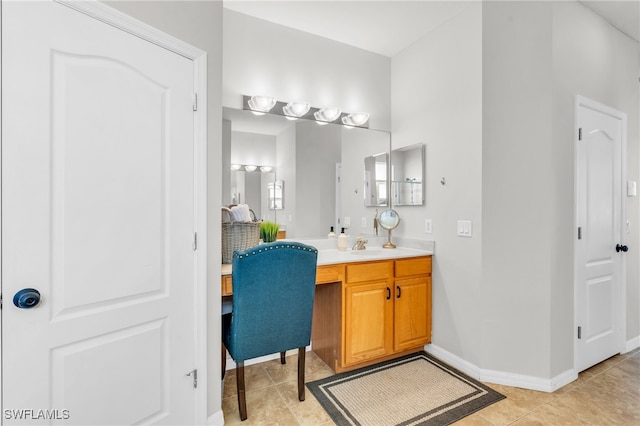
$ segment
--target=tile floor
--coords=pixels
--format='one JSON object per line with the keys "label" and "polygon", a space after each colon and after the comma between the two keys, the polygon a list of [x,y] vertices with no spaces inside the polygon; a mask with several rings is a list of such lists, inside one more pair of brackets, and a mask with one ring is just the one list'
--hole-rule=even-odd
{"label": "tile floor", "polygon": [[[640,349],[627,354],[615,356],[581,373],[578,379],[553,393],[548,393],[490,384],[491,387],[508,397],[455,423],[459,426],[538,425],[620,425],[629,426],[640,425]],[[240,421],[237,406],[235,379],[235,370],[228,371],[224,380],[222,408],[227,425],[278,425],[289,426],[302,425],[309,426],[332,425],[334,424],[307,388],[305,402],[297,401],[297,355],[287,357],[287,365],[281,365],[279,359],[245,367],[248,419],[244,422]],[[306,363],[306,382],[323,378],[334,374],[327,365],[311,352],[307,352]]]}

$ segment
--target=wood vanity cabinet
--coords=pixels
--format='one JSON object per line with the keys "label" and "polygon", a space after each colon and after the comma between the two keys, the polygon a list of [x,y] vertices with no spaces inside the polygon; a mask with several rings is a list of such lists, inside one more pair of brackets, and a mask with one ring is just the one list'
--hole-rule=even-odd
{"label": "wood vanity cabinet", "polygon": [[343,288],[343,355],[341,365],[338,369],[343,371],[354,365],[367,364],[422,348],[431,339],[431,257],[411,258],[345,265],[345,282]]}
{"label": "wood vanity cabinet", "polygon": [[[317,267],[313,318],[312,323],[312,350],[336,372],[347,371],[420,350],[431,340],[431,278],[432,260],[430,255],[408,258],[323,265]],[[222,275],[222,296],[232,295],[232,275]]]}
{"label": "wood vanity cabinet", "polygon": [[345,283],[343,287],[344,314],[343,329],[344,342],[343,349],[343,365],[349,365],[388,355],[393,352],[393,261],[383,261],[354,264],[347,264],[345,268]]}
{"label": "wood vanity cabinet", "polygon": [[398,352],[427,344],[431,341],[431,298],[432,294],[431,271],[431,257],[426,258],[395,260],[395,280],[394,285],[395,289],[394,310],[394,351]]}

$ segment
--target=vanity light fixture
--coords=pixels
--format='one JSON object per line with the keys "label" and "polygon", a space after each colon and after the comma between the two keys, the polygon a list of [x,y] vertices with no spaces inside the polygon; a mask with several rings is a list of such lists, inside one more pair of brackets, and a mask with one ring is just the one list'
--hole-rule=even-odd
{"label": "vanity light fixture", "polygon": [[242,167],[242,165],[238,164],[232,164],[230,168],[231,168],[232,171],[237,171],[241,169]]}
{"label": "vanity light fixture", "polygon": [[308,113],[310,109],[310,105],[305,102],[290,102],[281,108],[285,116],[290,119],[296,119],[301,117]]}
{"label": "vanity light fixture", "polygon": [[270,166],[260,166],[260,171],[262,172],[266,172],[264,173],[270,172],[272,171],[272,167]]}
{"label": "vanity light fixture", "polygon": [[248,105],[253,112],[260,114],[269,112],[276,105],[277,101],[276,97],[266,96],[252,96],[248,101]]}
{"label": "vanity light fixture", "polygon": [[330,107],[326,108],[323,108],[314,113],[314,117],[315,117],[317,121],[328,123],[332,122],[339,118],[341,114],[341,109],[334,107]]}
{"label": "vanity light fixture", "polygon": [[257,166],[253,165],[245,165],[244,167],[245,171],[250,172],[252,172],[256,170],[257,168]]}
{"label": "vanity light fixture", "polygon": [[342,117],[342,123],[348,126],[355,126],[360,127],[368,121],[369,117],[368,113],[359,112],[357,113],[351,113],[347,115]]}
{"label": "vanity light fixture", "polygon": [[337,107],[317,108],[304,101],[297,101],[293,102],[279,101],[275,98],[270,96],[251,96],[243,95],[243,105],[242,109],[250,111],[257,115],[270,114],[283,116],[290,120],[295,120],[299,118],[314,119],[317,123],[322,125],[329,123],[343,125],[349,128],[354,127],[369,128],[369,114],[364,112],[359,112],[353,113],[343,112]]}

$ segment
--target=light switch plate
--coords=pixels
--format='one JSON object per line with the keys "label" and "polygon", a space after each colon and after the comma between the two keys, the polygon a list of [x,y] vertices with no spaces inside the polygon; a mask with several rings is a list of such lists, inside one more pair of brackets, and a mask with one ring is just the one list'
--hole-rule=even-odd
{"label": "light switch plate", "polygon": [[432,225],[432,220],[430,219],[425,219],[425,233],[430,234],[433,232]]}
{"label": "light switch plate", "polygon": [[457,235],[463,237],[472,237],[472,221],[468,220],[458,220],[457,223]]}
{"label": "light switch plate", "polygon": [[367,226],[367,219],[366,217],[362,217],[361,220],[361,226],[362,228],[366,228]]}
{"label": "light switch plate", "polygon": [[628,181],[627,184],[627,196],[632,197],[638,196],[637,195],[637,185],[636,181]]}
{"label": "light switch plate", "polygon": [[351,221],[350,223],[351,218],[349,217],[344,217],[344,221],[343,226],[346,227],[350,227],[351,225]]}

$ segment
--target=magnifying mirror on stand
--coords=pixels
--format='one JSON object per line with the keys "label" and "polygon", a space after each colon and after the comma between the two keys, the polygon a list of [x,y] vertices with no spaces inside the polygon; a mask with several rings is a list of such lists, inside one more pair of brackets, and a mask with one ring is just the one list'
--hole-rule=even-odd
{"label": "magnifying mirror on stand", "polygon": [[399,224],[400,218],[398,214],[395,210],[391,209],[386,209],[381,212],[379,218],[378,222],[380,226],[384,229],[388,230],[388,238],[387,242],[383,246],[383,248],[396,248],[396,245],[391,242],[391,231],[396,228]]}

